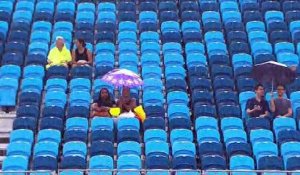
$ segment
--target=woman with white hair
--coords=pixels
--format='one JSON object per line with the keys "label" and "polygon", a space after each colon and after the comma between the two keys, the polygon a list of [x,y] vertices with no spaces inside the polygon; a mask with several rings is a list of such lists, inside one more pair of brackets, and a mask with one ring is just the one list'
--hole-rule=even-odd
{"label": "woman with white hair", "polygon": [[50,50],[49,54],[48,55],[48,65],[45,67],[48,68],[52,66],[63,66],[68,67],[68,65],[72,60],[71,54],[69,50],[66,47],[64,42],[65,42],[63,37],[60,36],[56,37],[56,46]]}

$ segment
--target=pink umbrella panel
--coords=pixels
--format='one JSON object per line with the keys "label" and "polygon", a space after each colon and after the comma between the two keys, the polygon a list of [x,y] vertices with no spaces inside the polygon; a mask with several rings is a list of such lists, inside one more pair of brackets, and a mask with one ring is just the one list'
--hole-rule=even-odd
{"label": "pink umbrella panel", "polygon": [[129,70],[123,69],[116,69],[109,72],[102,77],[102,80],[113,85],[117,87],[138,87],[142,85],[143,83],[142,78],[141,80],[140,76]]}

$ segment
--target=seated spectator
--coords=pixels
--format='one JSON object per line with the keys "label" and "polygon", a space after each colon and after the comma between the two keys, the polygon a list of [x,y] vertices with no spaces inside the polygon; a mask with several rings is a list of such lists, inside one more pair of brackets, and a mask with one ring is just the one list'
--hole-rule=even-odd
{"label": "seated spectator", "polygon": [[115,102],[114,101],[111,97],[108,90],[109,89],[103,88],[100,90],[99,97],[97,100],[96,99],[92,105],[92,109],[91,107],[92,112],[91,116],[94,117],[94,116],[107,117],[111,116],[109,112],[110,108],[115,106]]}
{"label": "seated spectator", "polygon": [[266,100],[264,100],[264,87],[260,84],[259,84],[255,86],[255,89],[256,97],[253,98],[248,100],[247,102],[246,109],[247,114],[251,117],[268,117],[269,115],[269,109],[268,104]]}
{"label": "seated spectator", "polygon": [[292,116],[292,112],[291,103],[289,99],[284,98],[285,91],[285,87],[282,85],[278,85],[277,88],[277,92],[278,96],[275,100],[273,97],[273,93],[271,93],[270,109],[274,116],[275,117],[281,116],[286,117],[290,117]]}
{"label": "seated spectator", "polygon": [[133,111],[133,110],[136,106],[136,99],[131,97],[130,92],[130,88],[126,87],[123,87],[122,91],[122,95],[119,100],[118,99],[117,106],[121,109],[121,113],[125,113],[128,112]]}
{"label": "seated spectator", "polygon": [[75,44],[77,48],[76,49],[72,51],[72,66],[80,66],[84,65],[88,66],[92,64],[92,53],[85,47],[86,45],[85,41],[82,39],[77,39]]}
{"label": "seated spectator", "polygon": [[63,66],[68,67],[68,65],[71,61],[71,54],[69,50],[66,47],[64,43],[65,42],[63,37],[59,36],[56,39],[56,46],[50,50],[49,54],[48,55],[48,65],[45,67],[48,68],[52,66]]}

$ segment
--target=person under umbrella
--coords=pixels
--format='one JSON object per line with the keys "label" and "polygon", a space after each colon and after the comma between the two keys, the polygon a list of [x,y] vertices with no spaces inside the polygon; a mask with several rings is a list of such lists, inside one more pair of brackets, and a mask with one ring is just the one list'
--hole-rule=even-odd
{"label": "person under umbrella", "polygon": [[99,98],[93,102],[92,107],[91,116],[93,117],[97,116],[102,117],[109,117],[112,115],[109,112],[111,108],[115,106],[115,102],[111,97],[109,92],[108,89],[104,88],[100,89]]}
{"label": "person under umbrella", "polygon": [[271,94],[270,109],[274,116],[275,117],[281,117],[279,116],[286,117],[291,117],[293,112],[292,113],[291,101],[288,99],[284,98],[285,91],[285,87],[282,85],[278,85],[277,87],[277,91],[278,97],[274,99],[274,96],[272,92]]}
{"label": "person under umbrella", "polygon": [[265,93],[264,88],[262,84],[259,84],[255,86],[255,90],[256,96],[253,98],[252,98],[247,101],[246,110],[247,114],[251,117],[268,117],[269,115],[269,107],[267,101],[265,101],[264,96]]}
{"label": "person under umbrella", "polygon": [[131,97],[130,92],[130,88],[126,87],[123,87],[122,92],[122,94],[120,98],[117,102],[117,106],[121,109],[121,113],[125,113],[128,112],[133,111],[133,109],[137,106],[136,103],[136,99]]}

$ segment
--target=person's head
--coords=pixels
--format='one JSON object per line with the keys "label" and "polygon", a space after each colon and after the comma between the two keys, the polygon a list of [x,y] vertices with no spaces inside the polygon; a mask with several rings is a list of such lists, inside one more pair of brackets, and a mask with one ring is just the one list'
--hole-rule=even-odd
{"label": "person's head", "polygon": [[123,87],[122,92],[122,96],[125,97],[130,97],[130,88],[128,87]]}
{"label": "person's head", "polygon": [[64,46],[64,38],[60,36],[59,36],[57,37],[56,38],[56,47],[61,50]]}
{"label": "person's head", "polygon": [[85,39],[80,39],[82,38],[76,40],[76,44],[75,42],[77,48],[84,48],[86,45],[85,41],[83,40]]}
{"label": "person's head", "polygon": [[99,100],[109,100],[110,99],[110,95],[108,89],[106,88],[102,88],[100,91],[99,96]]}
{"label": "person's head", "polygon": [[282,85],[278,85],[277,88],[277,93],[279,97],[282,97],[285,93],[285,87]]}
{"label": "person's head", "polygon": [[264,88],[262,84],[257,84],[255,87],[255,92],[258,98],[259,97],[263,97],[265,92],[264,93]]}

